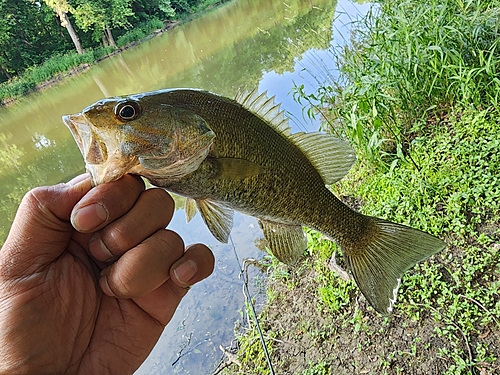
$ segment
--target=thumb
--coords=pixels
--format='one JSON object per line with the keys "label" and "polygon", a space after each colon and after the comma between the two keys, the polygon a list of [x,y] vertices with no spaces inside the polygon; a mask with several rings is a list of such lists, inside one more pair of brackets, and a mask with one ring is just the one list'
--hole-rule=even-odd
{"label": "thumb", "polygon": [[90,176],[86,174],[77,177],[68,183],[45,187],[38,187],[28,192],[24,197],[18,209],[9,234],[0,252],[0,268],[3,274],[7,273],[19,276],[33,273],[42,266],[51,262],[65,250],[73,230],[70,221],[70,214],[76,203],[91,189]]}

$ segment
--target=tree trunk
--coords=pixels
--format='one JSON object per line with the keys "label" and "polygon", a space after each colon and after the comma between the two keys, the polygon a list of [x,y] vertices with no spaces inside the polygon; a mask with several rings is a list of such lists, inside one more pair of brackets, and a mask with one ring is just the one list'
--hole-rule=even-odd
{"label": "tree trunk", "polygon": [[78,36],[75,31],[71,23],[67,14],[68,13],[62,12],[58,12],[61,21],[61,25],[64,26],[67,30],[73,42],[78,53],[81,54],[83,53],[83,49],[79,40]]}
{"label": "tree trunk", "polygon": [[108,47],[109,45],[108,39],[107,39],[105,34],[104,31],[101,35],[102,44],[104,48]]}
{"label": "tree trunk", "polygon": [[105,31],[105,34],[110,45],[116,48],[116,44],[114,40],[113,36],[109,27],[106,27],[104,31]]}
{"label": "tree trunk", "polygon": [[12,77],[4,67],[0,65],[0,69],[5,76],[6,76],[9,81]]}

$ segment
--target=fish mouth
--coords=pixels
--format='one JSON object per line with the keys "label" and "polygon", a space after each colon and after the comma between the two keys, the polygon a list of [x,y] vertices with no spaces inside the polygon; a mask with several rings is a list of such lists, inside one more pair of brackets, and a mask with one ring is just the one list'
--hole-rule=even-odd
{"label": "fish mouth", "polygon": [[103,131],[93,126],[83,113],[62,116],[63,123],[67,126],[76,142],[85,161],[87,170],[91,176],[92,187],[108,182],[114,181],[126,174],[129,169],[138,163],[137,158],[123,155],[121,151],[116,132]]}

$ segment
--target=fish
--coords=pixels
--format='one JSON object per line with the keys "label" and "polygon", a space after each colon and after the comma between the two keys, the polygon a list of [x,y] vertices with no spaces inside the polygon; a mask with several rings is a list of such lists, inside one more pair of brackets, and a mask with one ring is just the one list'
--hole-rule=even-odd
{"label": "fish", "polygon": [[188,221],[199,211],[209,230],[218,241],[227,243],[232,227],[234,210],[256,217],[272,254],[283,263],[293,265],[307,249],[307,238],[303,227],[313,228],[338,244],[357,285],[371,306],[385,316],[392,312],[403,274],[419,262],[444,249],[445,243],[440,239],[420,230],[356,212],[336,197],[328,187],[343,178],[356,160],[356,153],[346,141],[321,132],[292,132],[284,112],[266,92],[259,94],[257,90],[239,92],[234,99],[197,89],[166,89],[99,100],[76,114],[63,116],[63,121],[70,130],[83,156],[94,186],[116,180],[128,172],[145,178],[153,185],[186,197],[185,212]]}

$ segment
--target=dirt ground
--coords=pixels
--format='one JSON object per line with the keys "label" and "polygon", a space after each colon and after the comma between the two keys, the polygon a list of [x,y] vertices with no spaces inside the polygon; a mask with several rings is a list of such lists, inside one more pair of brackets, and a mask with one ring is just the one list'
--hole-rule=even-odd
{"label": "dirt ground", "polygon": [[[262,314],[260,323],[270,350],[270,357],[275,374],[311,375],[394,374],[417,375],[465,374],[484,375],[500,374],[500,363],[498,359],[493,363],[479,363],[473,367],[462,369],[456,367],[456,362],[441,353],[456,350],[456,342],[449,342],[444,335],[440,337],[436,332],[438,328],[445,329],[445,325],[437,321],[423,307],[418,319],[413,320],[396,309],[392,315],[386,318],[374,312],[356,287],[350,292],[351,304],[336,315],[322,308],[318,292],[316,272],[309,266],[299,265],[286,281],[269,279],[267,286],[275,297],[271,298]],[[498,329],[488,330],[474,337],[477,342],[465,337],[459,344],[466,359],[475,357],[475,349],[479,340],[492,351],[500,355],[500,333]],[[262,364],[253,368],[252,360],[243,362],[233,363],[226,368],[224,374],[268,374],[269,370]]]}

